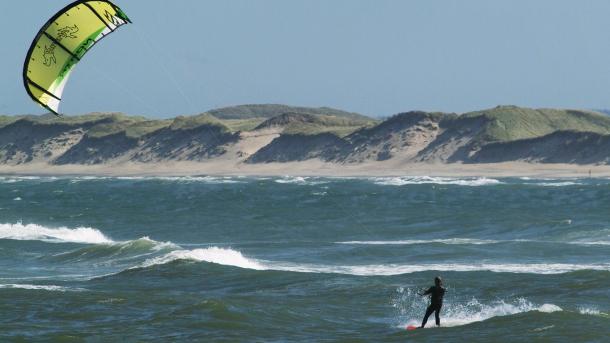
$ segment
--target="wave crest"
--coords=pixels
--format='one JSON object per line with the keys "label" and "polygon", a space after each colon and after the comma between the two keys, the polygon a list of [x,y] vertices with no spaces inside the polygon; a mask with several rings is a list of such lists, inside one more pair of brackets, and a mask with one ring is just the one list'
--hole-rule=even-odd
{"label": "wave crest", "polygon": [[452,245],[475,245],[494,244],[499,243],[502,241],[494,240],[480,239],[458,238],[450,238],[446,239],[415,240],[373,241],[353,241],[335,242],[336,244],[355,245],[410,245],[427,244],[436,243]]}
{"label": "wave crest", "polygon": [[85,289],[77,288],[72,288],[54,285],[45,285],[23,284],[0,284],[0,289],[15,289],[34,290],[57,291],[61,292],[74,291],[82,291]]}
{"label": "wave crest", "polygon": [[200,262],[205,262],[257,270],[263,270],[268,269],[262,264],[255,260],[244,257],[239,251],[225,248],[213,247],[190,250],[178,250],[172,251],[164,255],[149,259],[145,261],[138,267],[143,268],[172,262],[178,260],[188,260]]}
{"label": "wave crest", "polygon": [[462,179],[456,178],[439,177],[421,176],[416,177],[379,177],[370,179],[377,185],[398,186],[424,184],[454,185],[465,186],[481,186],[502,184],[502,182],[498,180],[484,177],[474,178],[466,178]]}
{"label": "wave crest", "polygon": [[110,244],[115,242],[106,236],[100,231],[94,228],[82,227],[71,229],[66,227],[50,228],[37,224],[7,223],[9,224],[0,224],[0,239],[21,240],[35,240],[54,243],[61,243],[65,242],[72,243],[99,244]]}

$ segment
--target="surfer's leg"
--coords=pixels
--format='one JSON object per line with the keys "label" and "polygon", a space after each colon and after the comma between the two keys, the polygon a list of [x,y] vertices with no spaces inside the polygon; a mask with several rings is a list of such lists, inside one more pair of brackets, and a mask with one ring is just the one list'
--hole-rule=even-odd
{"label": "surfer's leg", "polygon": [[441,306],[439,306],[435,308],[435,315],[436,325],[439,326],[440,326],[440,314]]}
{"label": "surfer's leg", "polygon": [[423,320],[422,323],[421,328],[424,328],[430,315],[431,315],[433,311],[434,313],[434,309],[432,305],[429,305],[427,309]]}

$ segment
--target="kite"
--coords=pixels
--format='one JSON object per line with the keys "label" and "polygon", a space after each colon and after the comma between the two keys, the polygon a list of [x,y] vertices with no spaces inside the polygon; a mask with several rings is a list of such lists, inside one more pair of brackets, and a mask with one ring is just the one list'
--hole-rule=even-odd
{"label": "kite", "polygon": [[111,2],[106,0],[79,0],[68,5],[48,20],[35,37],[30,47],[24,64],[23,77],[24,85],[29,96],[36,102],[56,115],[60,115],[58,110],[63,90],[72,70],[89,50],[100,40],[124,24],[131,22],[122,10]]}

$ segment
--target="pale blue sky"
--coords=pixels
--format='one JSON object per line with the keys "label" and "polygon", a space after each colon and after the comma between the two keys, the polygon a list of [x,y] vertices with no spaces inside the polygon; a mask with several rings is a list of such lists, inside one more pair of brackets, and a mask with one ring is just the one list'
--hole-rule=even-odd
{"label": "pale blue sky", "polygon": [[[115,0],[135,23],[122,28],[96,46],[75,69],[65,90],[60,111],[69,114],[97,111],[120,111],[152,117],[169,117],[181,114],[196,114],[215,107],[251,103],[279,103],[307,106],[330,106],[377,116],[383,116],[414,109],[462,112],[507,104],[535,107],[587,108],[610,108],[610,1],[516,0],[216,0]],[[26,96],[21,77],[23,60],[33,37],[46,20],[70,1],[62,0],[0,1],[2,56],[0,67],[0,114],[45,113]]]}

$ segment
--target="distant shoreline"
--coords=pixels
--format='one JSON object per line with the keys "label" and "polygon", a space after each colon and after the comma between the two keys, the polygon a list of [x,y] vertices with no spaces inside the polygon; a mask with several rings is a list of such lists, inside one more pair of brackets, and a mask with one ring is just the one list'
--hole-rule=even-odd
{"label": "distant shoreline", "polygon": [[481,164],[440,164],[418,163],[400,164],[390,161],[343,165],[323,162],[318,160],[310,160],[302,162],[252,164],[224,162],[177,162],[155,163],[132,163],[89,165],[65,165],[57,166],[41,163],[34,163],[10,166],[0,165],[0,175],[7,176],[15,175],[50,176],[189,176],[203,175],[218,176],[301,176],[324,177],[377,177],[410,176],[459,177],[512,177],[557,178],[610,177],[610,166],[605,165],[544,164],[538,163],[512,162]]}

